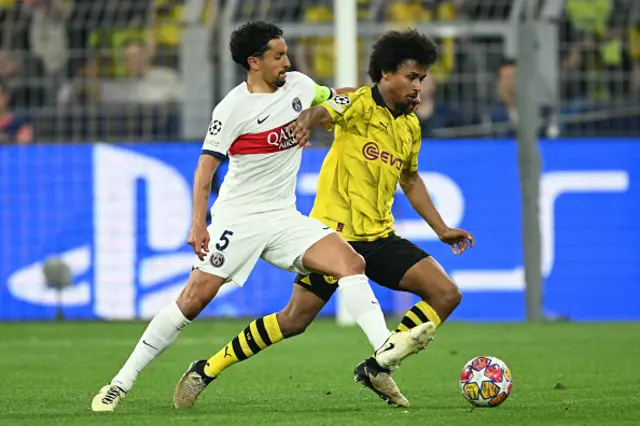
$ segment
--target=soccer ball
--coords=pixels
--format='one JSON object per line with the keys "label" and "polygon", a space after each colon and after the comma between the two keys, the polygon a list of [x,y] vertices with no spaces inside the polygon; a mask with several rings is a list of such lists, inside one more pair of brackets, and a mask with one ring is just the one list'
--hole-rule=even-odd
{"label": "soccer ball", "polygon": [[495,357],[484,356],[474,358],[467,363],[462,370],[460,377],[460,390],[467,401],[477,407],[495,407],[503,403],[511,393],[512,387],[512,376],[509,367],[501,360]]}

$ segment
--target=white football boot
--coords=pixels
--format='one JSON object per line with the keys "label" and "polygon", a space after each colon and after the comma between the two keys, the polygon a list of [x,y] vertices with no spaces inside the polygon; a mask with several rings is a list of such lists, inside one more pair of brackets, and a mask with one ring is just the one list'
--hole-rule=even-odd
{"label": "white football boot", "polygon": [[91,407],[94,412],[114,411],[121,399],[125,397],[126,392],[116,385],[106,385],[100,389],[97,395],[93,398]]}
{"label": "white football boot", "polygon": [[375,353],[375,359],[381,367],[391,370],[398,368],[403,360],[409,356],[423,350],[435,338],[436,326],[433,322],[426,322],[415,327],[407,331],[397,332],[391,335],[387,340]]}

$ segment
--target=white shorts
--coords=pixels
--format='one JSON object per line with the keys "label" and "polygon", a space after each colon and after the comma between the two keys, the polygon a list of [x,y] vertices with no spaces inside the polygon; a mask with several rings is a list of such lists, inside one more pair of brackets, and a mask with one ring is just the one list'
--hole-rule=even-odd
{"label": "white shorts", "polygon": [[335,231],[318,220],[302,215],[299,211],[291,210],[249,215],[240,215],[236,218],[220,217],[214,216],[208,230],[210,237],[209,252],[204,261],[196,260],[194,267],[204,272],[224,278],[228,282],[232,282],[242,287],[260,258],[281,269],[304,274],[310,273],[302,267],[302,255],[315,243]]}

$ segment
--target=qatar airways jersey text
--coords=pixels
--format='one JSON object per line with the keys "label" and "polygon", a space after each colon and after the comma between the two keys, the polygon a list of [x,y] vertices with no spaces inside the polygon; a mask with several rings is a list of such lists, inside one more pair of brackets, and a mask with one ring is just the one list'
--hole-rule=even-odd
{"label": "qatar airways jersey text", "polygon": [[296,178],[300,164],[302,151],[286,128],[296,119],[302,110],[311,106],[315,95],[316,84],[310,77],[298,72],[288,72],[286,78],[286,83],[273,94],[250,93],[245,82],[236,87],[215,107],[203,146],[203,152],[218,156],[229,156],[229,169],[211,211],[217,217],[251,214],[295,208],[295,196]]}

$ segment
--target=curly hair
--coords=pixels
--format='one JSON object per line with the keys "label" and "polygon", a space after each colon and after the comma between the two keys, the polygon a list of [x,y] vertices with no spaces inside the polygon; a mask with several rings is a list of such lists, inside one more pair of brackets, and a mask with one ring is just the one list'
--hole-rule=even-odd
{"label": "curly hair", "polygon": [[283,33],[281,28],[273,24],[262,21],[255,21],[246,23],[234,30],[231,36],[230,45],[229,45],[232,57],[234,61],[248,71],[249,69],[248,58],[252,56],[259,57],[263,55],[268,49],[268,44],[271,40],[281,38]]}
{"label": "curly hair", "polygon": [[434,64],[438,57],[438,48],[429,38],[413,29],[408,29],[403,31],[390,31],[384,34],[374,45],[371,53],[368,71],[368,75],[374,83],[379,83],[382,77],[382,72],[395,72],[406,60],[415,60],[419,65],[428,67]]}

